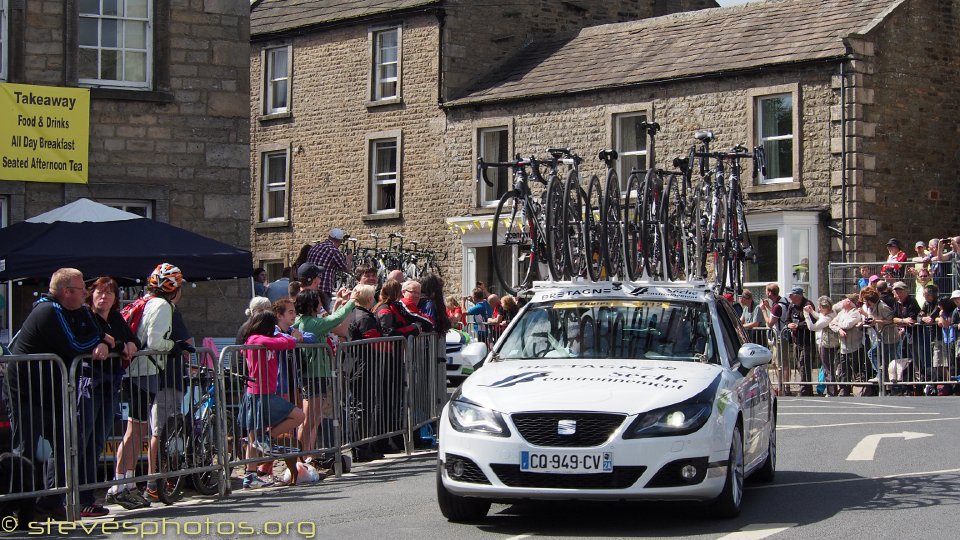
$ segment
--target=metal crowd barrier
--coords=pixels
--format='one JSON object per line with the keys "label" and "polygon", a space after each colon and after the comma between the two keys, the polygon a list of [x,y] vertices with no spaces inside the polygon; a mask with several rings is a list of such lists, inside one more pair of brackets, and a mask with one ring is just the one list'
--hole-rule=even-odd
{"label": "metal crowd barrier", "polygon": [[[836,302],[846,295],[860,291],[859,281],[862,277],[860,267],[867,267],[867,278],[873,275],[882,276],[882,267],[888,263],[884,261],[872,261],[870,262],[854,262],[844,263],[832,262],[828,264],[828,294]],[[932,282],[937,286],[941,295],[949,294],[953,290],[960,288],[960,261],[944,261],[930,264]],[[897,279],[906,282],[910,288],[912,294],[916,284],[916,277],[909,270],[918,270],[923,264],[909,260],[901,264],[901,271]]]}
{"label": "metal crowd barrier", "polygon": [[15,502],[42,497],[38,504],[52,508],[64,506],[64,498],[76,494],[76,479],[70,460],[66,459],[67,449],[72,447],[73,436],[70,409],[73,383],[62,360],[54,354],[33,354],[29,355],[0,355],[0,374],[2,378],[0,407],[9,412],[10,433],[0,441],[4,453],[0,462],[0,506],[5,507],[32,503]]}
{"label": "metal crowd barrier", "polygon": [[[917,325],[882,331],[866,326],[849,333],[845,347],[818,347],[815,332],[791,333],[787,331],[778,333],[763,327],[751,330],[751,341],[767,345],[774,354],[774,361],[770,367],[770,375],[781,395],[798,392],[808,386],[813,394],[842,395],[859,395],[950,394],[960,389],[960,366],[957,343],[946,341],[940,327],[933,325]],[[819,375],[822,368],[824,375],[822,382]]]}
{"label": "metal crowd barrier", "polygon": [[426,333],[409,339],[406,364],[407,372],[408,403],[407,412],[407,433],[405,439],[407,445],[412,444],[414,431],[438,419],[446,396],[446,346],[445,337],[432,333]]}

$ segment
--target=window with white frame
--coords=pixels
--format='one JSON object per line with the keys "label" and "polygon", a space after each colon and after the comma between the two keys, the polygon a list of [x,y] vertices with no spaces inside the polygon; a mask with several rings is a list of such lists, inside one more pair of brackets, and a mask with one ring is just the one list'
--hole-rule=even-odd
{"label": "window with white frame", "polygon": [[756,139],[764,148],[767,172],[761,183],[768,184],[794,181],[793,175],[794,165],[794,109],[793,96],[789,94],[779,94],[775,95],[757,97],[755,101]]}
{"label": "window with white frame", "polygon": [[[483,128],[478,130],[478,155],[486,162],[504,162],[509,161],[509,145],[508,129],[505,125],[497,127]],[[486,168],[486,176],[493,186],[489,186],[481,179],[479,183],[479,206],[492,206],[496,205],[505,192],[510,188],[511,172],[507,167]]]}
{"label": "window with white frame", "polygon": [[8,0],[0,0],[0,81],[5,81],[7,80],[9,40],[8,35]]}
{"label": "window with white frame", "polygon": [[388,213],[394,213],[398,211],[398,141],[395,137],[390,139],[379,139],[370,141],[370,209],[369,214]]}
{"label": "window with white frame", "polygon": [[372,76],[372,101],[380,101],[399,98],[400,66],[400,28],[396,27],[372,32],[373,71]]}
{"label": "window with white frame", "polygon": [[292,47],[288,45],[280,47],[269,48],[264,51],[264,91],[263,96],[264,108],[263,113],[267,115],[289,112],[292,89],[292,74],[291,67]]}
{"label": "window with white frame", "polygon": [[97,201],[107,206],[138,215],[147,218],[153,219],[153,205],[152,201],[140,200],[122,200],[112,199],[108,200],[100,199]]}
{"label": "window with white frame", "polygon": [[260,266],[267,272],[267,276],[268,283],[276,280],[282,277],[284,265],[283,261],[275,260],[261,260]]}
{"label": "window with white frame", "polygon": [[288,219],[287,213],[289,166],[289,150],[284,150],[265,152],[261,154],[261,199],[260,222],[282,222]]}
{"label": "window with white frame", "polygon": [[646,131],[640,127],[641,123],[647,121],[647,116],[643,113],[628,113],[614,116],[614,147],[618,153],[617,170],[621,186],[621,191],[625,191],[630,173],[634,169],[642,171],[647,170],[647,140]]}
{"label": "window with white frame", "polygon": [[78,0],[79,6],[79,63],[78,67],[79,83],[88,85],[133,88],[150,88],[152,81],[152,24],[153,0]]}
{"label": "window with white frame", "polygon": [[819,294],[819,278],[818,237],[820,215],[816,212],[782,211],[747,216],[750,233],[750,239],[757,255],[756,262],[747,261],[744,266],[744,286],[751,289],[755,294],[755,298],[761,298],[765,284],[772,282],[779,283],[781,292],[788,291],[794,287],[802,287],[808,298],[816,298]]}

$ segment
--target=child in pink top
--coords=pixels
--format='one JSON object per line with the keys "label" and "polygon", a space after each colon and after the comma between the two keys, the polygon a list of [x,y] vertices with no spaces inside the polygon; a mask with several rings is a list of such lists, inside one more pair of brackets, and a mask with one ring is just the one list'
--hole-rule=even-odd
{"label": "child in pink top", "polygon": [[[271,438],[293,430],[305,419],[303,411],[276,394],[279,368],[277,351],[294,349],[297,342],[288,336],[273,336],[278,320],[273,311],[256,313],[239,331],[245,345],[259,345],[266,349],[247,350],[243,351],[248,370],[248,375],[255,380],[247,384],[247,392],[241,407],[241,421],[248,432],[249,442],[246,455],[248,459],[256,458],[258,451],[264,455],[274,454]],[[253,464],[247,464],[243,487],[263,487],[270,484],[258,479]],[[291,474],[291,485],[296,483],[295,458]]]}

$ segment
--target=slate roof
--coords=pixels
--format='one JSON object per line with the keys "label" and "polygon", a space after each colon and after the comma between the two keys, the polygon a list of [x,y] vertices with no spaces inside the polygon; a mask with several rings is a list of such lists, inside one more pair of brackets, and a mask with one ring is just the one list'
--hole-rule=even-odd
{"label": "slate roof", "polygon": [[277,33],[295,29],[376,15],[436,4],[440,4],[440,0],[262,0],[251,6],[251,36]]}
{"label": "slate roof", "polygon": [[774,65],[843,57],[847,53],[842,38],[867,32],[897,6],[908,0],[767,0],[762,2],[676,14],[637,21],[588,27],[571,36],[556,37],[534,42],[519,51],[514,57],[483,77],[461,97],[447,102],[447,106],[494,101],[515,100],[534,96],[578,92],[701,76]]}

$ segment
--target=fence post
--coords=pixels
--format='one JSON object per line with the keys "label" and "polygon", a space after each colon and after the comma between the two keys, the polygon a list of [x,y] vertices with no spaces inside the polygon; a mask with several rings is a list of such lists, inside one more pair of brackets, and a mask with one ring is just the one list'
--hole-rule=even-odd
{"label": "fence post", "polygon": [[[90,355],[79,355],[73,359],[69,372],[64,374],[65,391],[64,402],[62,408],[64,426],[65,462],[65,477],[66,486],[65,507],[68,521],[76,521],[80,520],[79,495],[79,455],[80,439],[78,426],[79,416],[75,381],[77,372],[82,363],[84,357],[90,358]],[[87,458],[96,459],[100,456],[92,456]]]}
{"label": "fence post", "polygon": [[406,455],[411,455],[413,448],[413,405],[412,401],[413,389],[413,370],[414,352],[417,348],[413,345],[416,338],[415,336],[409,336],[406,341],[406,349],[404,355],[404,363],[406,386],[404,393],[405,415],[406,426],[404,432],[404,446]]}
{"label": "fence post", "polygon": [[[229,461],[230,457],[227,450],[229,433],[227,424],[226,383],[224,368],[225,362],[225,355],[230,353],[225,348],[216,360],[215,373],[215,401],[214,408],[217,421],[216,444],[221,467],[218,473],[220,477],[218,496],[224,497],[232,493]],[[213,353],[212,349],[197,348],[198,357],[205,351],[213,359]],[[240,433],[234,433],[234,437],[238,437]]]}
{"label": "fence post", "polygon": [[342,385],[346,385],[348,381],[343,375],[344,373],[343,363],[344,365],[345,348],[340,346],[332,360],[333,364],[333,389],[332,389],[334,404],[333,405],[333,425],[334,467],[334,473],[337,478],[341,478],[343,474],[342,453],[342,446],[343,442],[342,431],[342,420],[346,417],[347,411],[341,395]]}

